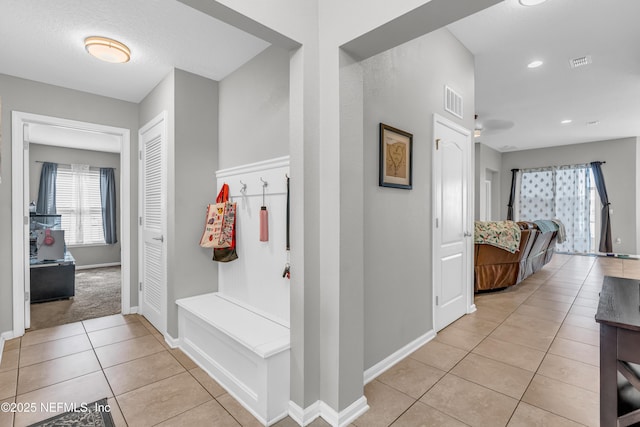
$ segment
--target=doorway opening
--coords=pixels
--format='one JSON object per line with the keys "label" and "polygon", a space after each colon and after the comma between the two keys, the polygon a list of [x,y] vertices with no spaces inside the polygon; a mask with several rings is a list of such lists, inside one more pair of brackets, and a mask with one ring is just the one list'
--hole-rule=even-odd
{"label": "doorway opening", "polygon": [[[12,137],[12,243],[14,256],[13,263],[13,304],[14,336],[20,336],[28,328],[40,328],[80,320],[77,316],[94,317],[102,315],[99,311],[92,315],[91,305],[100,306],[95,300],[107,289],[97,289],[94,282],[110,283],[111,299],[116,298],[114,310],[126,314],[130,313],[130,196],[130,131],[126,129],[14,111],[12,117],[13,132]],[[62,177],[73,163],[91,163],[83,168],[89,177],[102,169],[117,170],[118,178],[114,185],[119,196],[116,205],[117,214],[118,244],[107,244],[92,237],[88,227],[86,242],[74,234],[78,224],[71,226],[68,219],[73,216],[68,210],[59,212],[65,214],[47,217],[31,212],[30,203],[38,193],[40,183],[39,176],[43,161],[60,164]],[[67,237],[61,238],[63,257],[51,263],[44,254],[38,257],[38,232],[39,224],[46,224],[39,233],[64,235],[62,224],[52,226],[49,222],[61,222],[61,216],[65,216]],[[101,262],[100,257],[92,259],[90,253],[96,249],[111,251],[111,261]],[[39,282],[39,275],[51,275],[56,278],[58,285],[52,290],[49,284],[54,278]],[[74,198],[80,193],[74,186],[71,196],[61,194],[61,198]],[[32,306],[34,311],[36,323],[32,324]],[[90,196],[95,188],[83,192]],[[78,301],[67,299],[71,293]],[[78,309],[86,313],[72,313]],[[88,273],[97,274],[92,279]],[[57,184],[65,189],[62,181]],[[97,153],[109,153],[106,157]],[[88,211],[85,219],[91,219]],[[90,185],[90,180],[81,184]],[[89,210],[85,202],[84,211]],[[76,273],[76,263],[80,267]],[[101,267],[98,271],[91,267]],[[94,295],[84,295],[88,291]],[[81,299],[85,300],[81,308]]]}

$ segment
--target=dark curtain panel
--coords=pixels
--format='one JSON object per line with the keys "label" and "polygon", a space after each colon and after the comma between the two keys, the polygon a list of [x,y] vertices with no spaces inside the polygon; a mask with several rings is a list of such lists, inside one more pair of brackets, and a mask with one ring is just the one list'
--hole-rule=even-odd
{"label": "dark curtain panel", "polygon": [[601,228],[599,250],[600,252],[611,253],[613,252],[612,244],[609,205],[610,205],[604,179],[601,168],[602,162],[591,162],[591,166],[596,185],[602,205],[603,205],[601,213]]}
{"label": "dark curtain panel", "polygon": [[100,168],[100,185],[102,212],[103,226],[105,241],[108,244],[114,244],[117,242],[116,221],[116,198],[115,179],[114,168]]}
{"label": "dark curtain panel", "polygon": [[41,171],[36,212],[40,214],[56,214],[56,187],[57,165],[56,163],[44,162]]}
{"label": "dark curtain panel", "polygon": [[510,195],[509,199],[508,206],[507,220],[513,220],[514,216],[513,207],[515,196],[517,178],[517,174],[519,170],[520,169],[513,169],[511,170],[512,174],[512,179]]}

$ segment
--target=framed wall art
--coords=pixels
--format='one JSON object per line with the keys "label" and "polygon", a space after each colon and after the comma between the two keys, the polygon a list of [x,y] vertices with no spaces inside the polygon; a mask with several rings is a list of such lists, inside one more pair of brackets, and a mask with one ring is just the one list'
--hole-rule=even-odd
{"label": "framed wall art", "polygon": [[408,189],[412,189],[412,151],[413,135],[409,133],[384,124],[380,123],[379,128],[380,150],[379,177],[379,185],[385,187]]}

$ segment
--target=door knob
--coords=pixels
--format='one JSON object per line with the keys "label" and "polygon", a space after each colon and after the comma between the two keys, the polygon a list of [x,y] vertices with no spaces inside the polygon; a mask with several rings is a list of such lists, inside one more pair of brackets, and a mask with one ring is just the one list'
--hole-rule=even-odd
{"label": "door knob", "polygon": [[473,235],[469,232],[464,232],[463,235],[465,237],[470,237]]}

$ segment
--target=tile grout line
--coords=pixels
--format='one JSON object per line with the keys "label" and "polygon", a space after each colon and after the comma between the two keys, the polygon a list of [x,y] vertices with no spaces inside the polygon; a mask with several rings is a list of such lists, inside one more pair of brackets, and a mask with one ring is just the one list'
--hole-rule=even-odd
{"label": "tile grout line", "polygon": [[[232,413],[228,410],[226,406],[221,403],[198,379],[191,372],[191,370],[186,370],[196,382],[205,389],[206,392],[211,396],[214,401],[222,407],[229,416],[233,419],[241,426],[242,426],[239,420],[234,417]],[[199,366],[196,368],[191,369],[200,369],[208,376],[219,385],[216,380],[212,377],[203,369]],[[225,392],[219,396],[222,396],[229,393],[224,387],[220,386]]]}
{"label": "tile grout line", "polygon": [[[410,406],[391,422],[388,426],[392,426],[396,421],[412,408],[415,404],[419,402],[423,404],[460,422],[468,426],[468,424],[456,417],[450,414],[444,412],[436,408],[421,401],[422,398],[439,383],[449,374],[470,382],[477,385],[487,389],[503,395],[513,399],[513,397],[505,395],[505,394],[489,388],[481,384],[479,384],[473,381],[462,378],[451,372],[457,366],[472,353],[474,349],[478,347],[491,333],[505,322],[517,309],[523,303],[520,303],[516,308],[510,311],[504,311],[509,314],[500,322],[499,322],[497,326],[477,344],[469,350],[463,349],[454,345],[446,343],[442,343],[467,352],[463,357],[450,368],[446,371],[444,375],[423,393],[420,397],[416,399],[408,395],[402,391],[390,385],[383,383],[384,384],[405,395],[415,400]],[[440,369],[415,359],[418,362],[430,367],[433,368]],[[472,330],[467,332],[473,332]],[[435,338],[433,339],[437,338],[437,334]],[[490,358],[488,359],[495,360]]]}
{"label": "tile grout line", "polygon": [[[507,426],[514,415],[517,408],[523,400],[522,399],[531,385],[536,375],[540,375],[549,378],[541,374],[537,374],[544,361],[549,353],[549,351],[555,340],[559,331],[573,306],[573,302],[570,308],[565,314],[558,330],[555,334],[541,361],[524,391],[514,411],[511,415],[507,423]],[[553,414],[562,418],[569,420],[573,422],[578,423],[578,421],[570,419],[562,415],[558,414],[546,409],[537,407],[537,406],[527,402],[523,402],[526,404],[531,405],[531,406]],[[578,292],[574,298],[574,302],[584,285],[584,283],[589,276],[596,262],[595,259],[590,268],[588,272],[578,290]],[[560,270],[571,260],[567,260],[559,269],[546,280],[542,283],[541,287],[549,281]],[[538,288],[534,293],[538,291],[541,288]]]}
{"label": "tile grout line", "polygon": [[[494,390],[476,382],[469,380],[460,377],[454,373],[452,373],[453,369],[457,366],[472,353],[474,349],[478,347],[482,342],[492,334],[490,333],[484,337],[479,343],[469,350],[461,349],[462,350],[467,351],[467,354],[463,357],[452,367],[435,383],[417,399],[415,399],[414,403],[411,405],[396,418],[394,420],[390,425],[394,423],[411,408],[418,402],[434,387],[448,374],[450,374],[457,377],[470,382],[479,386],[515,400],[517,400],[511,396],[507,395],[501,392]],[[554,273],[545,280],[524,300],[518,304],[516,308],[508,312],[509,314],[502,321],[498,323],[498,326],[492,330],[492,332],[504,323],[509,317],[515,313],[520,306],[524,304],[524,302],[532,296],[549,280],[563,267],[571,260],[567,260],[560,268],[556,269],[556,272]],[[541,366],[542,362],[548,353],[548,348],[540,363],[533,374],[529,383],[525,389],[522,396],[518,400],[518,404],[517,402],[516,407],[511,414],[507,423],[508,424],[515,413],[515,411],[522,400],[522,397],[530,385],[538,371],[540,366]],[[451,417],[465,424],[464,421],[450,414],[444,414]],[[565,319],[569,312],[567,310],[563,319],[560,323],[560,327],[561,327]],[[397,391],[406,395],[407,394],[391,386],[390,387]],[[444,413],[436,408],[434,408],[426,403],[426,405],[438,411],[439,412]],[[555,338],[560,328],[554,334],[554,340]],[[569,419],[565,417],[561,416],[563,419]],[[582,284],[578,292],[579,294]],[[425,364],[429,367],[431,365]],[[495,360],[491,358],[487,359]],[[452,346],[458,348],[460,347]],[[506,365],[513,366],[508,364]],[[577,296],[573,298],[575,299]],[[412,398],[412,396],[408,396]],[[531,405],[535,407],[535,405]],[[503,363],[503,362],[497,361]],[[588,278],[588,273],[587,276]],[[468,331],[471,332],[473,331]],[[450,345],[452,344],[447,344]],[[538,408],[541,409],[543,408]],[[549,412],[551,411],[546,411]],[[557,415],[559,414],[554,414]]]}

